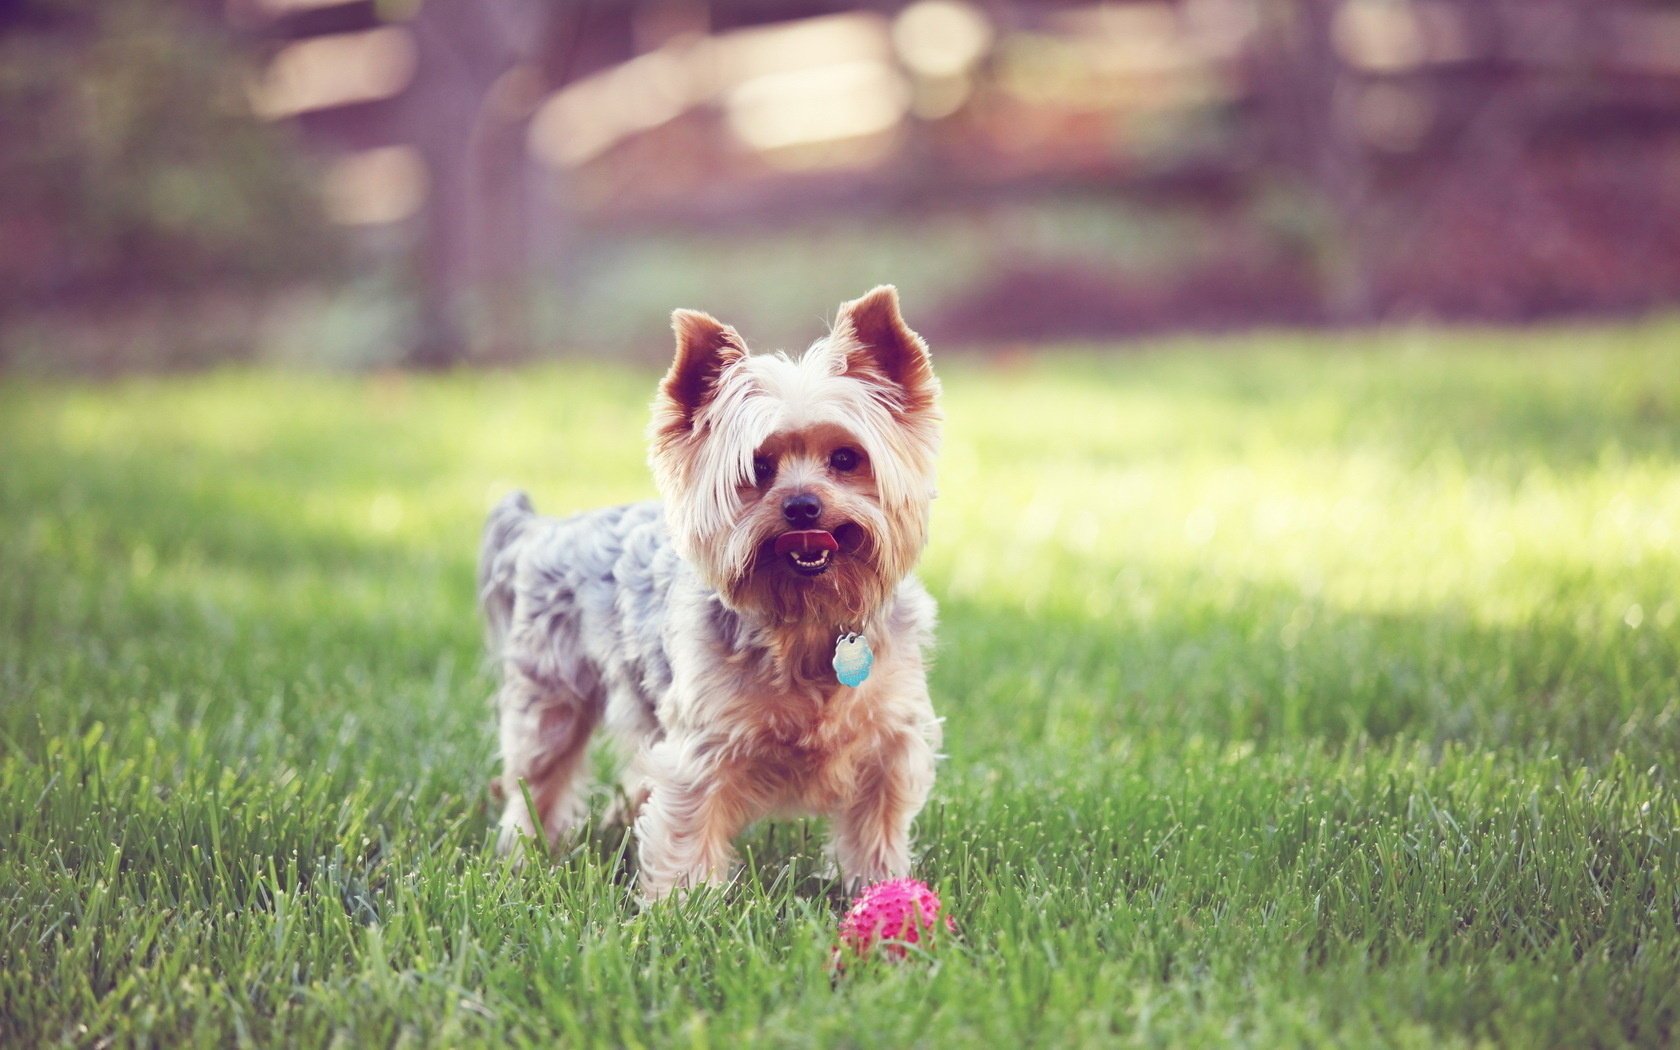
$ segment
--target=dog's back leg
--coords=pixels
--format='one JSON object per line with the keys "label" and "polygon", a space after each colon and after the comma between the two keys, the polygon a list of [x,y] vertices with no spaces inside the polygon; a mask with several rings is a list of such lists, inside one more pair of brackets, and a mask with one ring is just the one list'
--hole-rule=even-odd
{"label": "dog's back leg", "polygon": [[[500,787],[506,803],[499,825],[498,851],[517,854],[524,837],[534,837],[539,825],[547,842],[552,845],[573,831],[588,812],[583,790],[590,736],[600,716],[599,703],[566,687],[534,680],[514,666],[508,666],[497,700],[502,768]],[[530,813],[525,797],[528,792],[535,814]]]}

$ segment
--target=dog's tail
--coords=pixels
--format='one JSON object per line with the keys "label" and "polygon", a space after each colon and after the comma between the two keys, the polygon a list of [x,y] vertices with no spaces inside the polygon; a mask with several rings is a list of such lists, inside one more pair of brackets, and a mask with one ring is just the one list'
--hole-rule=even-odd
{"label": "dog's tail", "polygon": [[514,491],[499,501],[489,514],[484,530],[478,569],[478,591],[480,607],[486,623],[486,642],[492,656],[497,660],[513,616],[515,597],[516,550],[518,543],[535,517],[534,507],[524,491]]}

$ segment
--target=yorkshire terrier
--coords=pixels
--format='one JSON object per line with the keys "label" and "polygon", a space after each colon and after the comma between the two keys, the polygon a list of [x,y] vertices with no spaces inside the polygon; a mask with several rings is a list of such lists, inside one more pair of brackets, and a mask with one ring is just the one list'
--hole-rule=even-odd
{"label": "yorkshire terrier", "polygon": [[902,319],[896,290],[884,285],[841,307],[831,332],[798,357],[750,354],[738,332],[702,312],[675,311],[676,354],[652,405],[650,464],[662,499],[554,519],[537,516],[523,492],[504,498],[487,521],[479,570],[480,599],[502,680],[496,696],[502,765],[500,849],[513,853],[540,828],[551,844],[575,829],[586,813],[581,786],[591,732],[604,721],[624,751],[625,782],[617,817],[635,826],[639,891],[646,900],[729,877],[733,841],[748,824],[770,815],[822,815],[830,819],[829,857],[849,887],[910,873],[910,825],[929,795],[941,733],[926,687],[926,654],[934,635],[936,605],[911,572],[927,539],[941,421],[938,384],[925,343]]}

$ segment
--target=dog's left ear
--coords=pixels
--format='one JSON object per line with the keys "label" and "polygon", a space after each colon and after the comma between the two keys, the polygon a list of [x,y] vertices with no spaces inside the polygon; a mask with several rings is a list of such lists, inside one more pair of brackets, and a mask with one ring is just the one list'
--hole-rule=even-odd
{"label": "dog's left ear", "polygon": [[926,343],[906,324],[901,316],[897,291],[893,285],[882,285],[840,307],[835,328],[837,332],[844,326],[849,326],[857,344],[847,360],[848,371],[870,369],[903,391],[908,409],[924,407],[936,397],[938,389]]}

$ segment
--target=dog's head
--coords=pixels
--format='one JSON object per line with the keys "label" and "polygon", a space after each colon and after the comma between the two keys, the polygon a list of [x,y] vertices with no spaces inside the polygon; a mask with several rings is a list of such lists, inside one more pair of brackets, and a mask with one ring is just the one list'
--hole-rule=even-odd
{"label": "dog's head", "polygon": [[885,285],[841,306],[833,330],[796,361],[783,354],[751,355],[735,330],[700,312],[675,311],[676,356],[654,402],[650,459],[676,547],[733,608],[763,612],[780,621],[819,622],[837,629],[861,623],[911,570],[926,540],[940,427],[939,388],[924,341],[903,322],[895,289]]}

